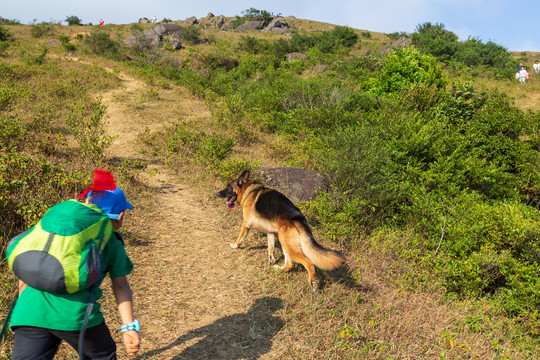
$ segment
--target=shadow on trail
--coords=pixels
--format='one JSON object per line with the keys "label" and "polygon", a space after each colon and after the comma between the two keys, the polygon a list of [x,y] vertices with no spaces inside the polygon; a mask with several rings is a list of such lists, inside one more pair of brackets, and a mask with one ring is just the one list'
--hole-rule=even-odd
{"label": "shadow on trail", "polygon": [[271,349],[273,338],[285,324],[279,317],[272,315],[284,306],[281,299],[273,297],[266,297],[256,300],[246,313],[236,314],[219,319],[209,325],[193,330],[177,339],[168,345],[158,349],[149,351],[136,358],[136,360],[154,357],[165,351],[184,344],[185,349],[170,359],[225,359],[229,360],[240,359],[257,359]]}

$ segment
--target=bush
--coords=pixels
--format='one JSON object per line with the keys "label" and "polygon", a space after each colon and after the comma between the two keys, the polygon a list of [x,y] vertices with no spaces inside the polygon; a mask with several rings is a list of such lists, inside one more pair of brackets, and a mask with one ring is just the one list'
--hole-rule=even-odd
{"label": "bush", "polygon": [[77,51],[75,50],[77,49],[76,45],[69,43],[66,43],[62,44],[62,45],[66,51],[71,52]]}
{"label": "bush", "polygon": [[118,43],[110,38],[110,34],[103,32],[95,32],[88,35],[85,39],[85,44],[89,47],[90,51],[94,53],[99,55],[111,57],[115,57],[119,54],[120,46]]}
{"label": "bush", "polygon": [[45,36],[49,36],[53,35],[53,26],[51,23],[43,22],[38,24],[33,24],[31,27],[31,36],[35,38],[40,38]]}
{"label": "bush", "polygon": [[13,36],[9,30],[4,27],[0,24],[0,41],[2,42],[7,41],[11,41],[13,40]]}
{"label": "bush", "polygon": [[189,44],[194,45],[199,43],[200,42],[201,30],[198,26],[186,26],[181,33],[181,37]]}
{"label": "bush", "polygon": [[325,31],[320,34],[308,34],[308,35],[296,33],[292,35],[290,42],[290,50],[297,52],[304,52],[315,47],[324,53],[332,53],[339,50],[351,48],[353,46],[358,42],[359,36],[351,28],[338,26],[333,31]]}
{"label": "bush", "polygon": [[279,39],[271,43],[271,50],[274,55],[279,59],[282,60],[286,58],[286,55],[292,52],[292,49],[288,41],[284,39]]}
{"label": "bush", "polygon": [[365,88],[376,94],[389,93],[395,93],[405,89],[410,88],[414,85],[419,85],[440,90],[444,89],[446,84],[446,80],[441,70],[437,64],[435,58],[429,55],[423,55],[413,47],[409,46],[398,50],[393,50],[388,57],[388,60],[381,74],[379,79],[373,79],[364,84]]}
{"label": "bush", "polygon": [[81,25],[82,20],[79,17],[75,16],[67,16],[65,20],[68,24],[68,26]]}
{"label": "bush", "polygon": [[489,71],[494,73],[497,78],[510,78],[513,74],[513,68],[514,62],[510,54],[505,48],[492,42],[484,43],[477,39],[469,37],[465,42],[459,42],[455,34],[445,29],[443,24],[432,24],[428,22],[417,26],[416,32],[412,34],[412,42],[418,48],[420,52],[430,54],[436,57],[438,61],[448,62],[452,61],[462,63],[469,67],[483,65],[488,67]]}
{"label": "bush", "polygon": [[[269,12],[265,10],[258,10],[254,8],[250,8],[248,9],[243,11],[242,14],[244,21],[247,20],[249,21],[256,20],[262,21],[262,25],[263,27],[267,25],[271,20],[273,15]],[[241,24],[236,25],[237,26]]]}
{"label": "bush", "polygon": [[337,26],[334,30],[330,31],[323,32],[323,37],[326,37],[330,43],[333,43],[333,48],[339,47],[343,47],[348,48],[352,47],[359,41],[359,36],[355,33],[353,29],[348,27]]}
{"label": "bush", "polygon": [[[46,209],[59,201],[72,196],[80,187],[77,177],[61,168],[53,165],[39,156],[22,154],[22,149],[28,150],[34,145],[36,136],[16,118],[10,118],[0,117],[0,211],[3,215],[2,224],[0,228],[0,239],[8,239],[25,230],[36,222]],[[1,244],[3,250],[7,244]]]}
{"label": "bush", "polygon": [[105,107],[99,103],[91,103],[86,107],[78,106],[71,109],[71,115],[65,120],[68,126],[81,147],[82,157],[91,161],[95,164],[99,164],[103,161],[104,151],[112,144],[113,137],[105,135],[105,126],[103,119],[105,112]]}
{"label": "bush", "polygon": [[258,39],[254,37],[248,36],[242,36],[240,41],[238,45],[239,49],[246,52],[250,54],[256,54],[260,52],[261,51],[263,46],[261,40]]}
{"label": "bush", "polygon": [[457,35],[450,31],[446,30],[444,24],[432,24],[429,22],[417,26],[416,30],[412,35],[412,43],[418,48],[420,52],[430,54],[434,56],[441,61],[447,61],[451,59],[458,49],[458,39]]}

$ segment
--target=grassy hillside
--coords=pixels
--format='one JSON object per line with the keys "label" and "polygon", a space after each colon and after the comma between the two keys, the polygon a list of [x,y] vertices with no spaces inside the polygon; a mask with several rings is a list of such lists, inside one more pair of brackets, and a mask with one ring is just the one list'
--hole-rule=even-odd
{"label": "grassy hillside", "polygon": [[[0,36],[0,212],[4,215],[0,230],[2,249],[10,238],[34,224],[49,206],[78,194],[86,185],[95,166],[112,170],[130,198],[150,209],[153,195],[147,185],[148,166],[159,161],[213,194],[213,189],[248,168],[284,165],[315,169],[328,176],[331,187],[310,203],[298,203],[319,237],[345,250],[350,259],[350,269],[320,276],[327,285],[322,296],[312,299],[294,291],[305,279],[266,280],[265,291],[288,302],[280,315],[285,324],[280,334],[282,340],[265,358],[466,359],[536,359],[540,353],[540,247],[539,181],[540,77],[533,74],[532,65],[538,53],[501,54],[505,63],[468,65],[467,60],[443,59],[412,46],[391,48],[401,34],[383,34],[289,17],[292,35],[257,31],[241,33],[175,21],[185,27],[182,50],[143,45],[126,49],[123,39],[139,35],[154,25],[61,26],[56,24],[3,25]],[[138,158],[105,156],[113,139],[105,131],[108,110],[99,95],[118,88],[121,74],[128,74],[146,84],[135,100],[115,92],[115,102],[129,105],[133,116],[157,120],[135,131]],[[158,114],[177,107],[174,94],[187,94],[194,99],[192,112],[209,111],[209,118],[195,117],[183,105],[184,116],[164,121]],[[0,276],[0,307],[4,315],[15,288],[15,280],[2,261]],[[511,75],[521,60],[532,74],[526,85],[521,85]],[[128,229],[133,244],[149,236],[143,223]],[[287,53],[302,52],[300,59],[287,61]],[[2,345],[3,357],[9,358],[9,341]]]}

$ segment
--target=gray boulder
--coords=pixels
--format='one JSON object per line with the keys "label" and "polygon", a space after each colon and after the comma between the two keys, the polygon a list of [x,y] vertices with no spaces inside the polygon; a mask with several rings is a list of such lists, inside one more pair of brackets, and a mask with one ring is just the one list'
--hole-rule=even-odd
{"label": "gray boulder", "polygon": [[179,32],[175,32],[175,33],[164,35],[162,41],[168,43],[174,50],[178,50],[182,48],[182,42],[181,33]]}
{"label": "gray boulder", "polygon": [[190,24],[196,24],[197,22],[197,18],[194,16],[190,17],[185,20],[185,23]]}
{"label": "gray boulder", "polygon": [[146,30],[139,35],[133,36],[126,38],[123,42],[125,46],[130,47],[141,49],[147,48],[151,45],[157,47],[161,45],[161,41],[162,37],[154,32],[153,30]]}
{"label": "gray boulder", "polygon": [[249,21],[245,23],[240,25],[236,28],[237,32],[245,32],[253,30],[260,30],[262,26],[263,21],[254,20],[253,21]]}
{"label": "gray boulder", "polygon": [[404,37],[400,37],[400,38],[396,40],[385,45],[383,49],[380,52],[383,54],[389,54],[392,49],[399,49],[408,46],[412,44],[412,40],[410,38]]}
{"label": "gray boulder", "polygon": [[222,15],[221,15],[216,18],[216,22],[215,24],[216,28],[221,28],[224,24],[225,17]]}
{"label": "gray boulder", "polygon": [[143,31],[143,37],[151,43],[149,44],[151,44],[155,46],[159,46],[161,41],[161,36],[157,34],[152,30],[145,30],[147,31]]}
{"label": "gray boulder", "polygon": [[183,27],[177,24],[169,23],[165,23],[163,24],[159,24],[155,26],[153,30],[156,34],[161,35],[166,35],[171,34],[182,31]]}
{"label": "gray boulder", "polygon": [[270,21],[270,22],[264,29],[264,31],[280,33],[283,33],[285,28],[288,28],[288,24],[284,18],[282,17],[277,17]]}
{"label": "gray boulder", "polygon": [[288,28],[279,27],[275,27],[270,30],[273,33],[280,34],[284,34],[289,32]]}
{"label": "gray boulder", "polygon": [[293,62],[299,60],[304,60],[306,59],[306,55],[302,53],[298,52],[292,52],[294,53],[289,53],[287,56],[287,62]]}
{"label": "gray boulder", "polygon": [[316,65],[312,70],[312,74],[319,74],[323,73],[327,70],[327,66],[325,65]]}
{"label": "gray boulder", "polygon": [[313,200],[319,191],[328,190],[327,180],[324,175],[316,171],[306,169],[296,168],[279,167],[275,168],[259,169],[254,171],[254,176],[261,178],[265,185],[282,193],[294,202],[305,201],[309,201]]}

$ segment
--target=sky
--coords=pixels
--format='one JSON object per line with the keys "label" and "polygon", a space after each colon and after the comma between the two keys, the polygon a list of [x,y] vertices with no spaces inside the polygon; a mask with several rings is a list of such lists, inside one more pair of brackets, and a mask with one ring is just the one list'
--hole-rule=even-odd
{"label": "sky", "polygon": [[354,0],[257,0],[251,1],[243,0],[223,1],[225,0],[197,1],[167,0],[88,0],[84,1],[68,0],[0,0],[0,17],[19,21],[23,24],[47,21],[61,22],[66,25],[65,19],[70,16],[77,16],[84,23],[98,24],[101,18],[107,23],[120,24],[133,23],[144,17],[149,18],[181,20],[194,16],[201,19],[209,13],[231,17],[251,8],[285,16],[291,16],[364,30],[386,33],[404,32],[413,33],[419,25],[427,22],[443,24],[446,29],[454,33],[463,41],[470,37],[478,39],[485,43],[490,41],[504,47],[510,51],[531,51],[540,52],[540,1],[524,0],[517,2],[506,0],[380,0],[376,1]]}

